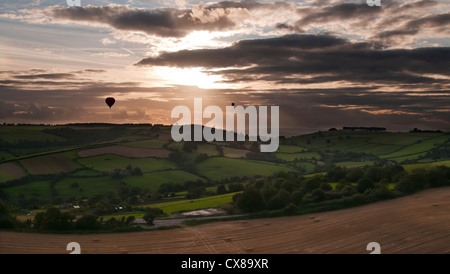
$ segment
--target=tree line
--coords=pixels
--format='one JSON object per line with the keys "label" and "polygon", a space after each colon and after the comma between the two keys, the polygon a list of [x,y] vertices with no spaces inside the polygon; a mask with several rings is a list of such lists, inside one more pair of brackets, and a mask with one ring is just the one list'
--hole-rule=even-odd
{"label": "tree line", "polygon": [[[236,194],[233,198],[235,211],[246,212],[277,212],[277,214],[293,214],[313,210],[328,210],[352,206],[397,197],[433,187],[450,186],[450,168],[443,166],[427,169],[417,169],[407,172],[401,165],[386,165],[384,166],[372,166],[348,169],[344,167],[335,167],[325,174],[308,177],[298,176],[292,173],[280,173],[273,176],[254,180],[247,185],[242,193]],[[332,187],[330,183],[336,186]]]}

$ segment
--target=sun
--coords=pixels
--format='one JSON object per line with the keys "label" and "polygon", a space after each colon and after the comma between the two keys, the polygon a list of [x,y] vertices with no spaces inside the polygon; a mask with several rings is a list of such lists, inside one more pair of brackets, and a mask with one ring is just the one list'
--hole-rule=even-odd
{"label": "sun", "polygon": [[207,73],[204,68],[199,67],[185,68],[165,67],[159,66],[161,67],[155,67],[149,72],[154,76],[158,77],[164,84],[169,85],[178,85],[195,86],[204,89],[213,89],[228,88],[227,84],[222,82],[223,80],[222,75],[211,74]]}

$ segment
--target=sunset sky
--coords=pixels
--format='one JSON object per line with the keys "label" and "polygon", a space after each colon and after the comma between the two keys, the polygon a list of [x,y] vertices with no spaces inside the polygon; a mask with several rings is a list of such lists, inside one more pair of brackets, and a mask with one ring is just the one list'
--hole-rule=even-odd
{"label": "sunset sky", "polygon": [[[365,0],[310,0],[286,2],[260,1],[228,1],[220,2],[189,0],[139,0],[105,1],[81,0],[81,7],[69,7],[65,0],[1,0],[0,5],[0,122],[32,123],[102,122],[125,123],[158,123],[171,124],[170,111],[177,105],[192,106],[194,97],[203,98],[203,106],[216,105],[224,108],[234,102],[238,105],[275,105],[280,107],[280,128],[295,130],[300,133],[345,126],[368,126],[385,127],[393,131],[405,131],[413,128],[450,130],[450,2],[446,0],[381,0],[381,7],[369,7]],[[115,97],[116,103],[110,110],[103,101],[110,96]]]}

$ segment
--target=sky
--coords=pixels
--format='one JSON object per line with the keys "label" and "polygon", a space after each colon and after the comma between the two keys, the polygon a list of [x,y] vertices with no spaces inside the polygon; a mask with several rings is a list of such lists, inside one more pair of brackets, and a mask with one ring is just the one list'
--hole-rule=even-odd
{"label": "sky", "polygon": [[[381,0],[381,6],[369,6],[365,0],[244,1],[148,0],[95,1],[81,0],[80,7],[70,7],[65,0],[2,0],[0,4],[0,123],[48,123],[52,124],[96,122],[107,123],[155,123],[172,124],[171,111],[175,106],[184,105],[193,108],[193,98],[202,98],[203,106],[216,105],[224,109],[232,103],[244,106],[279,106],[281,132],[302,133],[351,126],[385,127],[391,131],[407,131],[414,128],[450,130],[450,2],[446,0]],[[111,109],[105,104],[105,97],[114,97],[117,101]]]}

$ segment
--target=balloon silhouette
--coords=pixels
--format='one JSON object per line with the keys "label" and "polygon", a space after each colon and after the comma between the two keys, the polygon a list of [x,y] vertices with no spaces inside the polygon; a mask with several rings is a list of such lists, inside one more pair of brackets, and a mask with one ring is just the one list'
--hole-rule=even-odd
{"label": "balloon silhouette", "polygon": [[111,97],[109,97],[105,99],[106,104],[107,104],[111,109],[112,105],[114,105],[115,101],[115,99]]}

